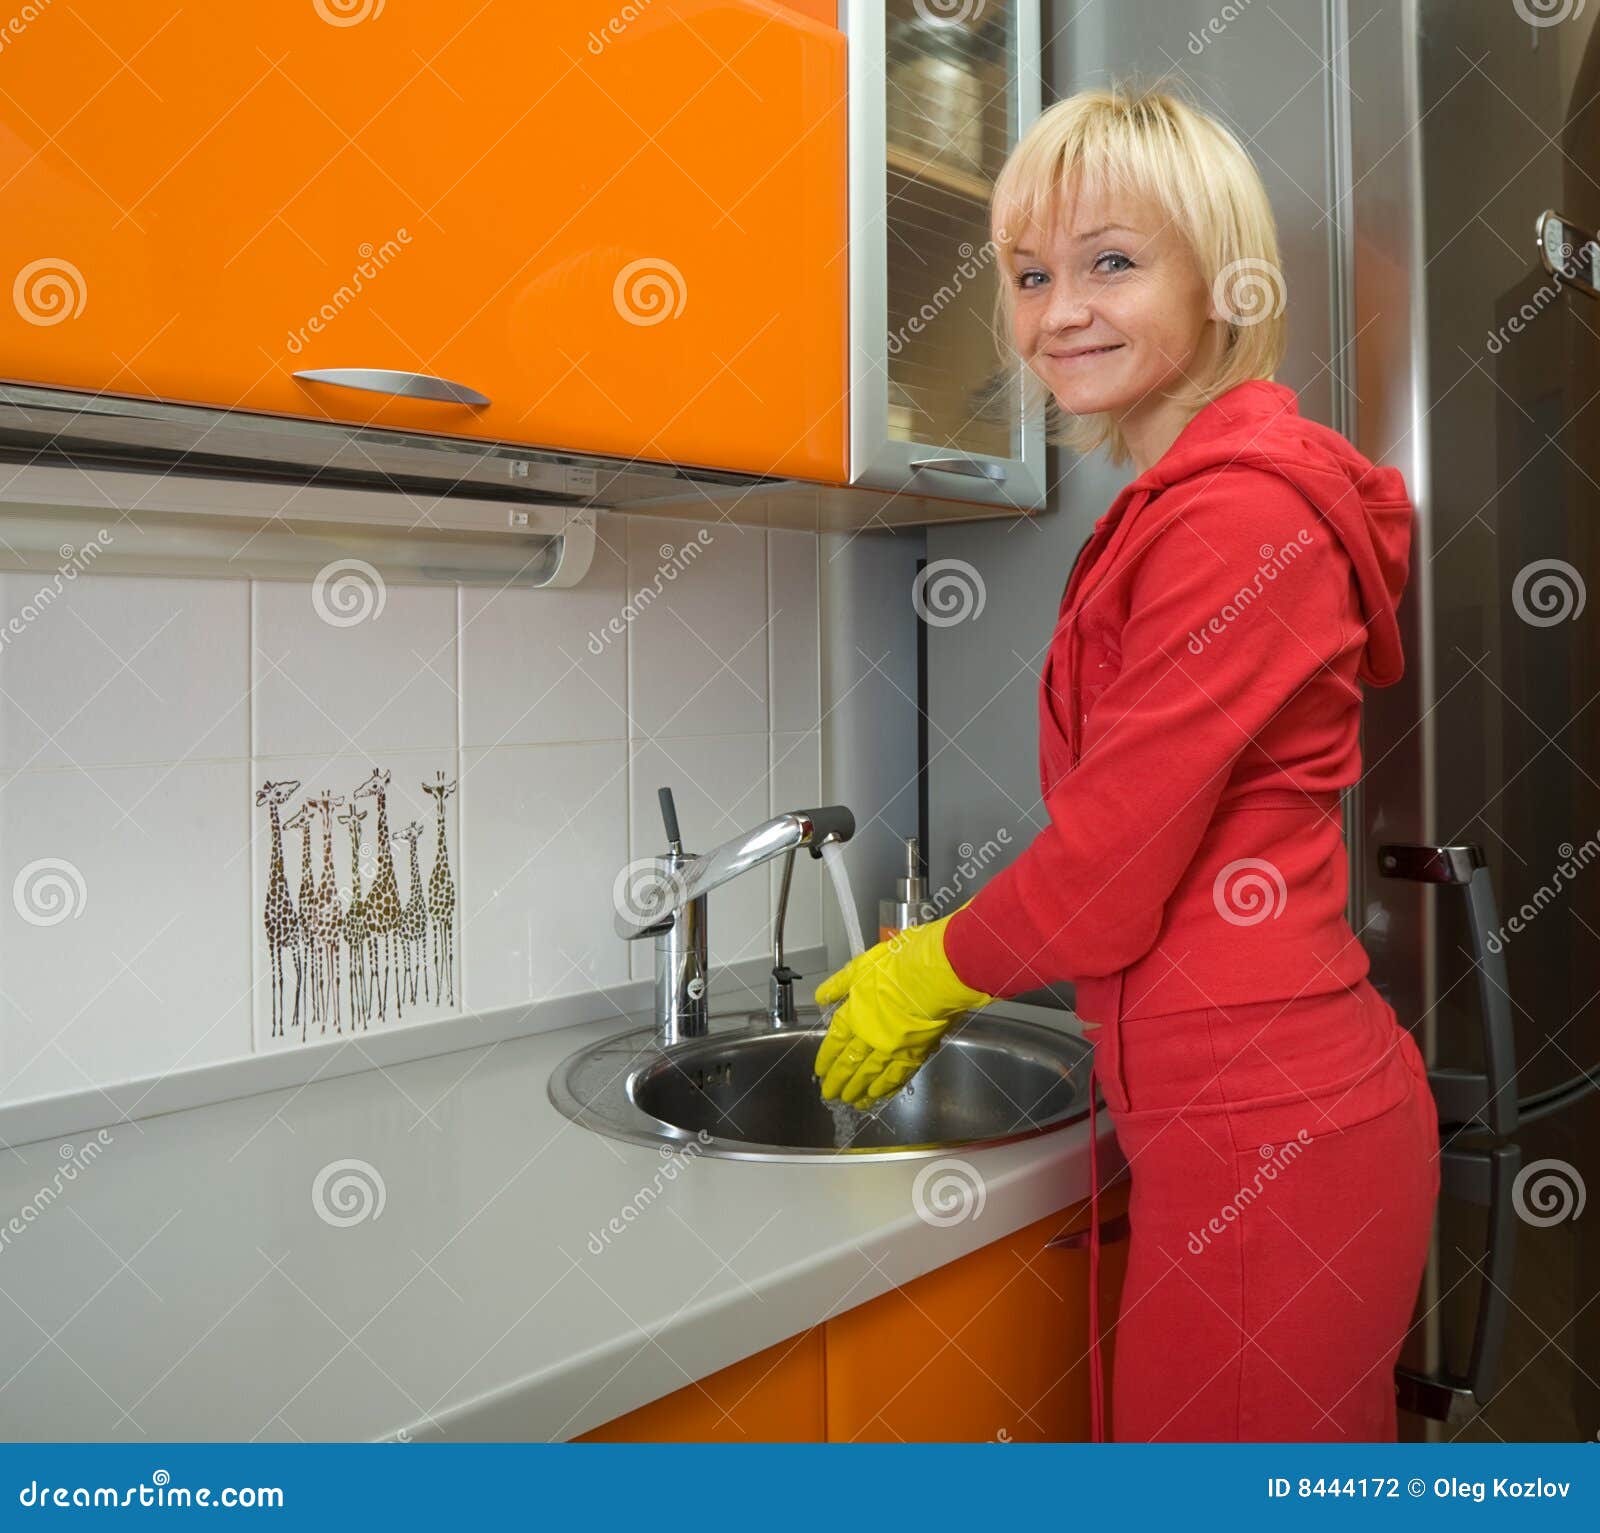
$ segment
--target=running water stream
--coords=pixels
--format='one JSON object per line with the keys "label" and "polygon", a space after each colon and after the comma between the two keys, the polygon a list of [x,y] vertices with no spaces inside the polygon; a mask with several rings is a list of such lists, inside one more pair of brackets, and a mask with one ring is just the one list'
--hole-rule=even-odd
{"label": "running water stream", "polygon": [[[832,881],[846,931],[852,957],[859,956],[865,949],[860,922],[843,857],[842,843],[829,840],[822,843],[821,854]],[[838,1100],[824,1102],[833,1121],[834,1143],[837,1148],[845,1148],[852,1144],[872,1115]],[[826,1029],[835,1008],[831,1008],[821,1017],[821,1025]]]}

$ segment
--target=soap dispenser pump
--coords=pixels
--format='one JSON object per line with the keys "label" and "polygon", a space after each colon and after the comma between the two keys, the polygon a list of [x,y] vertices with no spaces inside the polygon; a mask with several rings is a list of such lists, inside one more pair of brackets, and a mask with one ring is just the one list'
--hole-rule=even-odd
{"label": "soap dispenser pump", "polygon": [[879,900],[879,941],[888,941],[902,929],[926,923],[926,886],[920,871],[920,855],[918,839],[914,836],[905,839],[906,866],[904,875],[897,879],[895,898]]}

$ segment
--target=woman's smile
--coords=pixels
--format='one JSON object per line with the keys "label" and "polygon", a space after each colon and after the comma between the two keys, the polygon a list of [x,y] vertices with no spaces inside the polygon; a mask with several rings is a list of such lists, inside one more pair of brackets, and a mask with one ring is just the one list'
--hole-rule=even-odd
{"label": "woman's smile", "polygon": [[1123,349],[1123,343],[1108,343],[1103,345],[1085,346],[1059,349],[1053,348],[1045,351],[1044,356],[1056,364],[1066,366],[1081,365]]}

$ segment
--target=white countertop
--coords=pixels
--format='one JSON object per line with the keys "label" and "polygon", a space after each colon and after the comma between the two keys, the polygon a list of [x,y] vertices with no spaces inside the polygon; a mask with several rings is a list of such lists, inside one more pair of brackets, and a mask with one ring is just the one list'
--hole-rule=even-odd
{"label": "white countertop", "polygon": [[[911,1187],[928,1160],[776,1165],[681,1155],[670,1178],[662,1152],[606,1139],[562,1118],[545,1094],[551,1068],[582,1044],[645,1018],[570,1027],[11,1149],[0,1165],[0,1439],[146,1442],[178,1440],[565,1439],[676,1389],[1088,1196],[1087,1121],[1029,1141],[958,1155],[982,1175],[985,1201],[977,1219],[935,1228],[915,1213]],[[348,1205],[325,1178],[323,1208],[369,1214],[343,1226],[320,1215],[312,1191],[323,1168],[343,1159],[364,1162],[372,1171]],[[1122,1165],[1107,1115],[1100,1116],[1106,1174]],[[994,1009],[1062,1024],[1062,1014],[1004,1004]],[[630,1222],[607,1232],[626,1205]]]}

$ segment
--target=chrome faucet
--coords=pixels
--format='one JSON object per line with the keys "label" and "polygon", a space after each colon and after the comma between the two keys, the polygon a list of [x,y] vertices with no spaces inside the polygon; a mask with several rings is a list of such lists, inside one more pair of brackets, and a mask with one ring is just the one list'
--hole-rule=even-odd
{"label": "chrome faucet", "polygon": [[825,843],[848,841],[856,829],[852,811],[840,805],[786,812],[702,855],[684,852],[671,789],[663,787],[658,792],[668,844],[667,852],[653,859],[642,886],[629,885],[625,903],[619,902],[614,927],[626,941],[655,936],[655,1007],[658,1041],[663,1047],[708,1034],[708,961],[707,896],[712,889],[781,855],[786,857],[775,921],[768,1013],[772,1026],[794,1022],[793,980],[799,977],[784,962],[783,928],[795,852],[803,847],[820,859]]}

